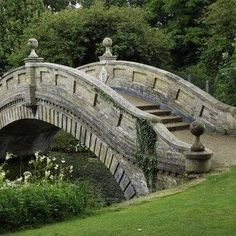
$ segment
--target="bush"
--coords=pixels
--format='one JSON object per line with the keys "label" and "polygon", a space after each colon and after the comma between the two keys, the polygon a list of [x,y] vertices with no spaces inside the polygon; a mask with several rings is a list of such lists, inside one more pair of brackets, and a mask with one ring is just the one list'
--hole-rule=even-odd
{"label": "bush", "polygon": [[19,184],[14,186],[2,187],[0,190],[0,232],[21,228],[28,226],[32,226],[64,219],[70,216],[77,215],[83,215],[93,208],[99,206],[99,201],[94,199],[100,199],[88,182],[85,181],[77,183],[59,182],[52,184],[48,182],[39,182],[24,184]]}
{"label": "bush", "polygon": [[66,165],[64,159],[58,162],[55,157],[48,157],[37,152],[35,154],[35,158],[29,161],[30,171],[25,171],[21,177],[12,181],[7,178],[8,173],[9,175],[8,163],[14,156],[8,153],[5,160],[1,166],[0,164],[0,233],[7,231],[51,222],[61,220],[74,215],[83,215],[88,212],[93,208],[103,205],[103,202],[100,196],[100,191],[89,183],[88,181],[73,182],[68,182],[73,172],[73,165]]}
{"label": "bush", "polygon": [[50,147],[50,151],[60,151],[68,153],[77,152],[85,152],[88,150],[83,146],[81,146],[78,140],[71,135],[67,133],[63,130],[60,130],[54,137],[51,143]]}

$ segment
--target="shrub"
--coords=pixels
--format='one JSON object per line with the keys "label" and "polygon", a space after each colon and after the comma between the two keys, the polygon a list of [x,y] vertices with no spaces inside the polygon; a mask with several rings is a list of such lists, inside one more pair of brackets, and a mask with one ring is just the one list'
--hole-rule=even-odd
{"label": "shrub", "polygon": [[70,178],[73,171],[73,166],[65,165],[65,161],[63,158],[60,162],[56,162],[56,158],[48,157],[37,152],[35,154],[35,158],[28,162],[32,171],[25,171],[21,177],[12,181],[8,180],[5,170],[9,160],[13,156],[8,154],[5,161],[0,167],[0,233],[11,230],[47,223],[64,219],[74,215],[83,215],[88,212],[93,208],[103,205],[98,189],[93,187],[88,181],[72,182],[66,180]]}
{"label": "shrub", "polygon": [[64,219],[74,215],[83,215],[89,212],[93,208],[98,207],[99,201],[94,199],[100,199],[96,193],[92,190],[92,186],[86,181],[75,183],[62,182],[51,184],[48,182],[39,182],[27,184],[22,183],[14,186],[2,187],[0,190],[0,232],[21,228],[28,226],[33,226],[45,223],[47,223]]}
{"label": "shrub", "polygon": [[50,149],[52,151],[60,151],[68,153],[77,152],[84,152],[88,150],[83,146],[81,146],[78,140],[71,135],[67,133],[63,130],[60,130],[54,137],[51,144]]}

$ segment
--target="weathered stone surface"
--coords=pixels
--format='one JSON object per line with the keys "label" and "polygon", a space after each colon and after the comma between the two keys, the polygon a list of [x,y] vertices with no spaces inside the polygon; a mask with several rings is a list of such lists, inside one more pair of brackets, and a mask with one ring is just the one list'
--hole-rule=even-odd
{"label": "weathered stone surface", "polygon": [[85,72],[93,70],[93,74],[97,77],[98,73],[104,65],[107,71],[113,71],[112,76],[108,79],[107,84],[112,87],[136,94],[150,100],[155,103],[162,102],[174,110],[179,112],[187,119],[191,121],[199,117],[205,124],[208,129],[211,129],[232,134],[236,134],[236,108],[222,103],[218,101],[207,93],[185,80],[169,72],[150,66],[132,62],[124,61],[118,61],[114,61],[104,62],[105,63],[98,62],[79,67],[78,69]]}
{"label": "weathered stone surface", "polygon": [[125,174],[124,174],[120,182],[120,186],[123,192],[125,190],[130,182],[130,181],[129,177]]}
{"label": "weathered stone surface", "polygon": [[125,196],[127,199],[131,199],[132,198],[136,195],[134,187],[133,188],[132,184],[128,184],[130,185],[126,188],[124,195],[125,193]]}
{"label": "weathered stone surface", "polygon": [[114,157],[113,156],[112,162],[110,166],[110,171],[113,175],[114,174],[119,164],[118,160]]}
{"label": "weathered stone surface", "polygon": [[114,176],[118,184],[119,182],[120,184],[120,181],[124,173],[124,169],[120,166],[122,165],[119,165],[116,170]]}

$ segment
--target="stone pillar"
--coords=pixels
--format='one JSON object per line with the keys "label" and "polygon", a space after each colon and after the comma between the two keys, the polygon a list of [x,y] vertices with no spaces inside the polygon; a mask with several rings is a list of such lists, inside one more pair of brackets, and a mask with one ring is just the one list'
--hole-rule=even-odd
{"label": "stone pillar", "polygon": [[117,58],[117,56],[114,56],[112,53],[112,46],[113,42],[111,38],[105,37],[107,38],[104,38],[103,42],[103,46],[107,49],[105,49],[105,53],[101,56],[99,58],[100,61],[102,62],[115,61]]}
{"label": "stone pillar", "polygon": [[113,69],[108,65],[111,63],[115,61],[116,61],[117,57],[112,54],[112,45],[113,43],[111,38],[104,38],[103,42],[103,46],[107,49],[105,49],[105,53],[101,56],[99,58],[101,64],[105,64],[104,65],[99,72],[98,75],[99,80],[105,83],[107,83],[108,79],[111,79],[113,75]]}
{"label": "stone pillar", "polygon": [[211,159],[212,153],[210,153],[206,151],[204,146],[201,144],[200,140],[200,136],[204,133],[205,129],[205,128],[204,124],[200,121],[198,120],[193,122],[190,126],[191,133],[195,136],[195,141],[191,148],[191,152],[186,153],[186,165],[185,165],[187,174],[188,173],[204,173],[209,172],[211,165]]}
{"label": "stone pillar", "polygon": [[43,58],[39,58],[35,51],[38,46],[38,42],[36,39],[32,38],[30,39],[29,39],[27,44],[31,51],[30,55],[26,58],[24,59],[26,70],[27,81],[29,85],[28,86],[28,92],[26,95],[26,106],[32,109],[33,114],[35,114],[37,109],[36,99],[35,95],[36,91],[36,84],[35,63],[43,62]]}

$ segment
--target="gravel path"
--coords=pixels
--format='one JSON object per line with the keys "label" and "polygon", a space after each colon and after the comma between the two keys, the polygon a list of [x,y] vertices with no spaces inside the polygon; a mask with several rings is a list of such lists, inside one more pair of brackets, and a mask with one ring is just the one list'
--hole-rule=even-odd
{"label": "gravel path", "polygon": [[[213,150],[212,165],[212,169],[221,169],[232,165],[236,165],[236,135],[232,136],[218,133],[208,133],[210,132],[203,134],[201,137],[202,144],[207,148]],[[185,142],[188,143],[192,144],[194,141],[194,137],[190,132],[190,130],[182,130],[180,131],[174,131],[172,132],[176,137]],[[151,104],[147,102],[140,98],[123,93],[119,93],[121,95],[131,103],[136,106],[139,105],[145,105],[149,104],[150,105]]]}
{"label": "gravel path", "polygon": [[[219,169],[233,165],[236,165],[236,136],[231,135],[227,135],[216,133],[211,133],[207,132],[209,133],[204,133],[201,137],[201,141],[203,145],[207,148],[212,150],[213,151],[212,164],[212,169]],[[172,132],[176,137],[185,142],[192,144],[194,141],[194,137],[190,132],[189,130],[181,130],[183,131],[178,131]]]}

